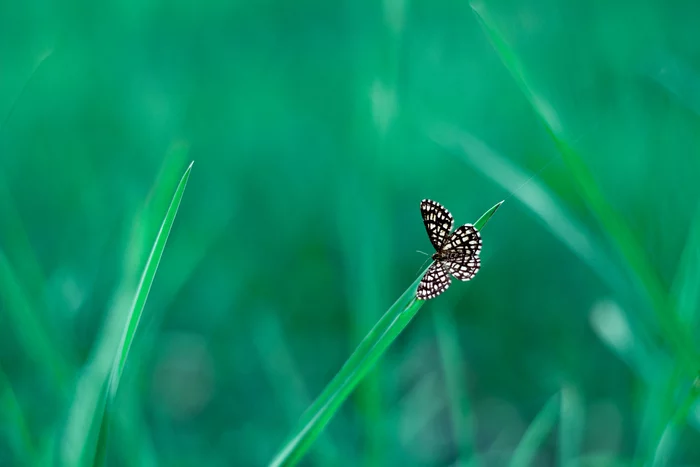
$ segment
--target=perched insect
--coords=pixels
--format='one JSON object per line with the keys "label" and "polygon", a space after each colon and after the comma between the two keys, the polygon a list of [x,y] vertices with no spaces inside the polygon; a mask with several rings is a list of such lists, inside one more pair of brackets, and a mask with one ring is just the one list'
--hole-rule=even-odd
{"label": "perched insect", "polygon": [[466,224],[458,228],[450,235],[454,222],[453,218],[449,211],[440,204],[434,201],[425,199],[421,201],[420,209],[424,224],[430,240],[436,251],[431,257],[434,261],[426,272],[418,286],[416,295],[418,299],[425,300],[436,297],[447,289],[451,283],[450,274],[459,280],[467,281],[473,278],[480,268],[480,254],[482,243],[478,230],[471,224]]}

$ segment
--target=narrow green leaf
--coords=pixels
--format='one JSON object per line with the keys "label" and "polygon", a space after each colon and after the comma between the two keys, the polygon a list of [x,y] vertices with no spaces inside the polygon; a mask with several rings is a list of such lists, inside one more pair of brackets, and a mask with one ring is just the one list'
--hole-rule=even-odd
{"label": "narrow green leaf", "polygon": [[29,425],[15,393],[8,378],[0,366],[0,422],[5,426],[13,428],[5,435],[11,435],[8,442],[15,451],[16,459],[21,460],[24,465],[38,465],[38,452]]}
{"label": "narrow green leaf", "polygon": [[503,204],[505,200],[502,200],[488,210],[473,224],[476,229],[480,231],[484,228],[486,224],[494,214],[499,207]]}
{"label": "narrow green leaf", "polygon": [[649,302],[667,343],[673,347],[686,373],[694,373],[700,361],[700,357],[688,332],[681,324],[673,311],[673,304],[649,258],[632,231],[622,218],[608,202],[590,170],[582,158],[568,143],[559,118],[554,110],[543,99],[538,96],[526,78],[523,67],[516,55],[487,13],[482,3],[478,6],[472,3],[471,7],[498,54],[536,113],[561,154],[590,209],[604,228],[612,243],[626,262],[639,287]]}
{"label": "narrow green leaf", "polygon": [[106,388],[104,405],[98,406],[98,411],[102,408],[102,413],[96,414],[96,418],[102,420],[96,448],[95,465],[100,466],[104,464],[108,439],[108,432],[114,408],[114,403],[120,381],[142,314],[147,299],[171,229],[179,207],[192,167],[193,161],[181,178],[151,250],[138,286],[126,323],[107,384]]}
{"label": "narrow green leaf", "polygon": [[[164,163],[153,187],[150,191],[142,208],[137,215],[129,232],[127,244],[123,256],[122,277],[115,286],[107,308],[101,329],[90,352],[88,360],[77,376],[65,419],[61,425],[61,434],[57,438],[59,445],[57,452],[60,465],[82,467],[94,464],[95,448],[105,404],[107,383],[126,322],[128,313],[132,306],[138,285],[155,238],[162,223],[163,216],[172,200],[174,188],[183,176],[181,168],[188,156],[188,144],[176,140],[166,153]],[[119,435],[121,452],[152,451],[151,440],[148,434],[138,434],[144,422],[140,416],[127,418],[118,417],[113,428]],[[120,460],[127,466],[141,465],[144,460],[123,456]],[[158,317],[157,313],[150,320],[157,329]],[[173,293],[169,286],[166,292]],[[144,342],[143,337],[138,343]]]}
{"label": "narrow green leaf", "polygon": [[698,316],[698,305],[700,302],[700,208],[695,214],[677,270],[671,288],[671,294],[674,301],[679,318],[684,324],[689,325],[692,330],[696,329]]}
{"label": "narrow green leaf", "polygon": [[442,362],[446,388],[450,405],[452,427],[460,461],[457,465],[464,466],[479,467],[482,463],[476,450],[474,420],[465,382],[467,377],[463,368],[464,364],[457,331],[457,327],[449,307],[446,306],[433,310],[434,323],[440,358]]}
{"label": "narrow green leaf", "polygon": [[[410,322],[425,301],[415,299],[416,290],[425,270],[387,311],[369,332],[336,375],[302,416],[296,429],[271,462],[270,466],[286,466],[295,465],[305,454],[348,396],[384,353],[388,347]],[[503,200],[486,212],[475,223],[476,228],[481,230],[503,202]]]}
{"label": "narrow green leaf", "polygon": [[9,323],[27,355],[43,375],[50,376],[60,391],[66,391],[68,379],[74,369],[64,357],[54,349],[57,347],[46,326],[42,321],[37,310],[32,304],[15,271],[9,260],[0,248],[0,288],[3,292],[0,298]]}
{"label": "narrow green leaf", "polygon": [[577,460],[580,456],[582,443],[584,434],[585,418],[585,412],[584,405],[579,392],[573,387],[569,386],[563,388],[560,393],[560,403],[559,443],[559,464],[573,467],[577,465]]}
{"label": "narrow green leaf", "polygon": [[511,459],[510,467],[523,467],[533,465],[533,460],[536,453],[553,429],[559,413],[560,394],[555,394],[544,406],[527,429],[520,442],[516,448]]}
{"label": "narrow green leaf", "polygon": [[496,152],[483,142],[469,133],[447,125],[430,128],[430,136],[438,144],[446,148],[453,149],[468,164],[498,185],[511,192],[513,197],[534,213],[549,231],[597,274],[605,282],[614,290],[626,290],[624,274],[616,264],[610,261],[607,254],[599,245],[592,233],[586,227],[548,187],[538,180],[529,176],[522,168]]}

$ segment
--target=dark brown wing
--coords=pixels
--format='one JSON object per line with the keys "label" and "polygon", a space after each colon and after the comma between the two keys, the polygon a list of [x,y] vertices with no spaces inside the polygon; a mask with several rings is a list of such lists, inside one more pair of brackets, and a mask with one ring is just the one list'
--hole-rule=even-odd
{"label": "dark brown wing", "polygon": [[464,256],[462,257],[439,262],[445,270],[451,274],[457,279],[463,281],[467,281],[473,278],[480,269],[480,258],[477,256]]}
{"label": "dark brown wing", "polygon": [[453,218],[449,211],[440,204],[434,201],[425,199],[421,201],[420,207],[421,213],[426,230],[430,240],[436,251],[440,251],[451,232],[454,222]]}
{"label": "dark brown wing", "polygon": [[429,267],[418,286],[416,294],[417,298],[421,300],[427,300],[435,297],[442,293],[450,286],[451,280],[449,276],[440,263],[436,261]]}
{"label": "dark brown wing", "polygon": [[454,256],[454,253],[470,257],[478,254],[481,250],[482,244],[480,234],[472,224],[466,224],[456,229],[442,246],[442,251],[446,253],[450,253],[449,256]]}

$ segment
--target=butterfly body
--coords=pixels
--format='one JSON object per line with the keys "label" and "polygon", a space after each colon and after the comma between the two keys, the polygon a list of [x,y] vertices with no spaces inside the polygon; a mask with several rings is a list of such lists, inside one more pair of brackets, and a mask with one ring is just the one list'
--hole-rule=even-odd
{"label": "butterfly body", "polygon": [[451,233],[454,221],[452,216],[446,208],[434,201],[428,199],[421,201],[421,213],[428,236],[436,251],[431,257],[433,261],[420,282],[417,291],[417,298],[424,300],[433,298],[445,291],[451,283],[450,274],[461,281],[467,281],[473,278],[480,268],[480,261],[479,254],[482,246],[480,234],[472,224],[465,224]]}

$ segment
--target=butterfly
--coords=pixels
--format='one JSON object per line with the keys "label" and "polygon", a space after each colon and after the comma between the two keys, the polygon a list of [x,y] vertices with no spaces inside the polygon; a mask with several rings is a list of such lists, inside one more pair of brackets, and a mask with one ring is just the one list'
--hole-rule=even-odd
{"label": "butterfly", "polygon": [[436,251],[432,256],[433,262],[419,283],[416,294],[418,299],[423,300],[434,298],[446,290],[451,284],[450,274],[459,280],[467,281],[473,278],[480,268],[480,254],[482,243],[479,231],[471,224],[463,225],[450,234],[454,223],[453,218],[449,211],[440,204],[434,201],[425,199],[421,201],[420,208],[424,224],[430,240]]}

